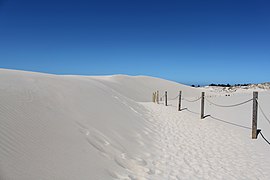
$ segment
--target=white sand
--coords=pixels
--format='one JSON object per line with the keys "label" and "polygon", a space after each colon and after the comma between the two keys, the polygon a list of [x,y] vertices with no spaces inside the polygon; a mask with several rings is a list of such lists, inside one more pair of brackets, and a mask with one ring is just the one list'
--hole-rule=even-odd
{"label": "white sand", "polygon": [[[168,107],[150,102],[152,97],[152,91],[159,90],[162,95],[166,89],[170,98],[177,96],[179,90],[183,90],[183,96],[190,99],[200,96],[200,90],[172,82],[156,78],[141,76],[134,77],[121,75],[115,76],[92,77],[80,76],[61,76],[19,71],[0,69],[0,180],[21,179],[25,180],[48,179],[187,179],[270,179],[270,147],[260,136],[258,140],[251,140],[251,116],[252,102],[235,108],[218,108],[206,102],[206,113],[221,119],[217,120],[210,117],[200,121],[199,115],[186,111],[179,112],[176,110],[177,100],[170,101]],[[252,98],[250,93],[236,93],[232,96],[228,97],[223,96],[210,99],[216,103],[223,104],[232,104]],[[259,101],[268,118],[270,114],[270,92],[266,91],[259,94]],[[259,112],[259,127],[265,136],[270,138],[270,125]],[[183,102],[183,107],[187,107],[192,111],[199,112],[199,102],[193,103]]]}

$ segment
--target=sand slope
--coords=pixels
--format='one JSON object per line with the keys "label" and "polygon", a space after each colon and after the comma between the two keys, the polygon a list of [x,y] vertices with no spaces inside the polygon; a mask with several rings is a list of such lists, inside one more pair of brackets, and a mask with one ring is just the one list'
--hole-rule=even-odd
{"label": "sand slope", "polygon": [[[169,98],[177,95],[180,89],[186,97],[196,97],[200,94],[199,90],[169,81],[156,78],[140,76],[134,77],[121,75],[97,77],[77,76],[61,76],[29,72],[0,69],[0,179],[93,179],[214,179],[228,178],[243,179],[266,179],[270,178],[269,173],[270,162],[267,154],[270,148],[261,139],[257,141],[250,140],[250,130],[212,120],[200,121],[198,116],[187,111],[177,112],[175,108],[177,101],[170,101],[168,107],[151,103],[152,91],[159,89],[161,94],[168,89]],[[237,123],[250,127],[250,121],[241,121],[250,117],[241,113],[249,111],[250,106],[246,104],[245,108],[240,108],[240,112],[235,111],[231,114],[222,110],[211,109],[211,105],[207,106],[207,112],[226,119],[234,121],[240,119]],[[198,111],[198,104],[183,104],[183,106],[189,106],[191,110]],[[230,100],[221,98],[216,101],[225,103]],[[268,123],[260,125],[268,132]],[[269,101],[263,101],[265,107],[269,107]]]}

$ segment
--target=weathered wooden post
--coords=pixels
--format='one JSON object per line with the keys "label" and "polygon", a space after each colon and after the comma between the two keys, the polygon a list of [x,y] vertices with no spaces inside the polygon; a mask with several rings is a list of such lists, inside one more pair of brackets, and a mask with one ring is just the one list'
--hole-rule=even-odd
{"label": "weathered wooden post", "polygon": [[159,104],[159,91],[157,91],[157,104]]}
{"label": "weathered wooden post", "polygon": [[156,101],[156,92],[154,92],[154,104]]}
{"label": "weathered wooden post", "polygon": [[201,119],[205,118],[204,117],[204,104],[205,92],[202,92],[201,99]]}
{"label": "weathered wooden post", "polygon": [[165,106],[167,106],[167,91],[165,91]]}
{"label": "weathered wooden post", "polygon": [[253,92],[253,107],[252,122],[252,139],[257,139],[257,120],[258,104],[257,100],[258,98],[258,92]]}
{"label": "weathered wooden post", "polygon": [[178,107],[178,111],[181,111],[181,97],[182,91],[179,91],[179,100]]}

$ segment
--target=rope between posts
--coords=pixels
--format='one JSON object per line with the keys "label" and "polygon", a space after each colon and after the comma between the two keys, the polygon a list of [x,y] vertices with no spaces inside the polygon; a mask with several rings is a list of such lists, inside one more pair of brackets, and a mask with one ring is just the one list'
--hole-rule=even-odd
{"label": "rope between posts", "polygon": [[242,105],[247,103],[253,100],[254,99],[250,99],[246,101],[236,104],[230,105],[221,105],[214,103],[210,101],[206,98],[205,97],[206,101],[207,101],[211,104],[212,104],[218,107],[234,107]]}
{"label": "rope between posts", "polygon": [[259,108],[259,109],[264,117],[268,122],[270,125],[270,120],[269,119],[266,115],[261,107],[259,102],[257,98],[256,100],[258,104]]}
{"label": "rope between posts", "polygon": [[174,98],[168,100],[174,100],[178,98],[180,96],[178,95]]}
{"label": "rope between posts", "polygon": [[190,100],[183,98],[181,99],[184,100],[188,102],[195,102],[201,99],[201,97],[199,97],[199,98],[194,100]]}

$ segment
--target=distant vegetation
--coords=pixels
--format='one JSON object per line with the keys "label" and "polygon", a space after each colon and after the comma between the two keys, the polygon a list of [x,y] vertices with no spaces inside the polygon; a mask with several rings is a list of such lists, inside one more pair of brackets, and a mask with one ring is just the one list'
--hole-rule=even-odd
{"label": "distant vegetation", "polygon": [[[210,86],[225,87],[231,87],[244,86],[248,86],[252,84],[236,84],[232,85],[228,83],[229,84],[212,84],[214,83],[208,85]],[[191,87],[200,87],[200,85],[196,85],[192,84]]]}
{"label": "distant vegetation", "polygon": [[[213,84],[209,84],[209,86],[224,87],[235,87],[239,86],[237,87],[242,86],[248,86],[252,84],[248,83],[250,84],[245,83],[247,84],[236,84],[232,85],[228,83],[229,84],[217,84],[211,83]],[[193,85],[195,84],[191,85],[193,87],[200,87],[200,85]]]}
{"label": "distant vegetation", "polygon": [[213,83],[208,86],[214,86],[225,87],[229,87],[242,86],[247,86],[251,84],[237,84],[233,85],[227,84],[213,84]]}

